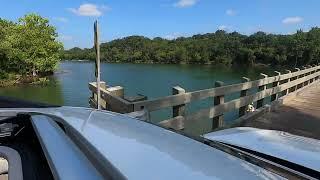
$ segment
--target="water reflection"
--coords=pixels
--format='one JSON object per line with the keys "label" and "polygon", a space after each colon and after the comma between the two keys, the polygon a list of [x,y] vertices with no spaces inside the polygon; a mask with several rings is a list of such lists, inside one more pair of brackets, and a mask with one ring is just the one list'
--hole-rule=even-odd
{"label": "water reflection", "polygon": [[62,105],[64,104],[64,100],[61,89],[61,85],[59,81],[53,77],[50,77],[50,81],[48,84],[44,85],[25,85],[13,86],[4,88],[0,88],[0,95],[13,97],[25,100],[36,102],[40,102],[55,105]]}

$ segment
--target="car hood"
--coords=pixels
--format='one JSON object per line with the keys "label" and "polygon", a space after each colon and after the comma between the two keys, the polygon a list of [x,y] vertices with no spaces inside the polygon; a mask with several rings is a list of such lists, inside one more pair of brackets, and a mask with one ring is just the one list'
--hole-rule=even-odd
{"label": "car hood", "polygon": [[197,141],[184,136],[145,122],[120,114],[103,111],[98,111],[87,108],[58,107],[60,108],[26,109],[0,109],[0,114],[6,112],[33,112],[58,116],[75,130],[90,143],[92,144],[96,151],[103,155],[102,161],[111,164],[128,179],[240,179],[284,179],[278,175],[252,164]]}
{"label": "car hood", "polygon": [[216,141],[237,146],[241,147],[262,153],[275,157],[310,168],[317,171],[320,171],[320,141],[315,139],[308,138],[294,135],[286,132],[271,130],[266,130],[248,127],[238,127],[214,132],[210,133],[204,135],[205,138]]}

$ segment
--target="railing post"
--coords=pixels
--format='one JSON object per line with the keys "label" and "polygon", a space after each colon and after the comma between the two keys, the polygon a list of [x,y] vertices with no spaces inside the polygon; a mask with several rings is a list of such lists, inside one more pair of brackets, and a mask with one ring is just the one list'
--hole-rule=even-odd
{"label": "railing post", "polygon": [[[315,76],[312,80],[312,81],[316,81],[316,77]],[[317,71],[318,70],[314,70],[313,72],[312,70],[312,73],[316,73]],[[313,64],[312,67],[316,67],[317,66]]]}
{"label": "railing post", "polygon": [[[257,101],[257,109],[263,106],[263,104],[264,98],[263,98]],[[266,90],[266,86],[268,85],[265,84],[263,85],[258,87],[258,91],[260,92]],[[261,79],[264,79],[268,77],[268,75],[261,73],[260,75]]]}
{"label": "railing post", "polygon": [[[311,84],[313,81],[313,79],[309,79],[308,84]],[[314,73],[311,71],[307,74],[310,75]],[[312,66],[311,65],[307,65],[308,68],[312,68]]]}
{"label": "railing post", "polygon": [[[317,76],[316,75],[315,80],[318,80],[319,78],[319,76]],[[316,73],[320,70],[318,69],[314,71],[316,72],[314,73]],[[315,66],[318,67],[316,66],[320,66],[320,64],[316,64]]]}
{"label": "railing post", "polygon": [[[112,95],[119,97],[123,99],[124,97],[124,88],[120,86],[116,86],[112,87],[109,87],[105,90],[107,91]],[[116,111],[116,109],[120,109],[118,107],[114,107],[112,106],[117,106],[112,104],[111,103],[104,100],[100,103],[104,103],[105,109],[108,110],[112,111]]]}
{"label": "railing post", "polygon": [[[277,100],[278,98],[278,93],[276,93],[272,95],[271,98],[271,102]],[[272,86],[273,88],[279,86],[280,82],[279,80],[274,82],[273,82]],[[280,78],[281,73],[277,71],[273,71],[277,74],[277,76]]]}
{"label": "railing post", "polygon": [[[298,85],[300,84],[298,84],[294,86],[294,90],[292,91],[296,91],[298,89]],[[299,74],[298,76],[295,76],[294,80],[297,80],[299,78]],[[296,72],[300,71],[300,69],[298,68],[293,68],[297,71]]]}
{"label": "railing post", "polygon": [[[246,106],[243,106],[239,108],[239,117],[243,116],[244,114],[245,116]],[[249,89],[245,89],[240,92],[240,97],[244,97],[247,96],[248,90]],[[242,81],[243,83],[251,81],[250,80],[250,79],[246,77],[242,77]]]}
{"label": "railing post", "polygon": [[[290,88],[289,88],[285,90],[285,94],[284,95],[290,94],[289,93]],[[292,72],[289,70],[285,70],[286,73],[289,74]],[[291,81],[291,78],[288,78],[287,83]]]}
{"label": "railing post", "polygon": [[[316,81],[317,80],[315,76],[313,79],[313,81]],[[317,73],[317,70],[314,70],[313,73]],[[313,67],[316,67],[316,65],[313,65]]]}
{"label": "railing post", "polygon": [[[98,102],[97,97],[98,99],[97,91],[93,91],[91,92],[92,94],[91,99],[92,97],[92,99],[95,103],[96,104]],[[106,89],[106,82],[102,81],[100,81],[100,89]],[[99,98],[100,102],[100,108],[103,104],[103,100],[100,96],[100,100]],[[95,83],[94,81],[94,86],[97,87],[96,81]],[[95,108],[97,107],[92,107]]]}
{"label": "railing post", "polygon": [[[185,104],[180,104],[182,105],[173,106],[172,113],[173,111],[173,115],[171,116],[175,117],[180,116],[184,116],[185,114]],[[185,89],[184,89],[179,86],[176,86],[172,88],[172,93],[173,95],[180,94],[184,94],[186,92]]]}
{"label": "railing post", "polygon": [[[308,81],[306,81],[302,83],[302,87],[306,86],[307,84],[308,86]],[[304,66],[300,69],[304,70],[308,69]],[[305,73],[301,76],[304,77],[309,74]]]}
{"label": "railing post", "polygon": [[[222,127],[223,125],[223,114],[219,115],[213,118],[212,126],[212,130],[217,129],[215,128]],[[223,96],[218,96],[214,97],[214,106],[221,104],[225,103],[224,102],[224,96],[222,95]],[[224,83],[220,81],[216,81],[215,83],[215,87],[219,87],[223,86]]]}

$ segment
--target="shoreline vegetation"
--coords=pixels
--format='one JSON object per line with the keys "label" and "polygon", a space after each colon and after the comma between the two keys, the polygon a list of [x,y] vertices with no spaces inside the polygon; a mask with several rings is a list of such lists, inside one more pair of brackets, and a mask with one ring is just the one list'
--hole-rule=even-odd
{"label": "shoreline vegetation", "polygon": [[49,77],[45,77],[35,76],[37,77],[29,76],[24,76],[13,74],[8,74],[8,78],[4,79],[0,79],[0,87],[5,87],[19,85],[23,85],[27,84],[34,85],[41,85],[41,86],[49,84],[50,80],[49,81]]}
{"label": "shoreline vegetation", "polygon": [[[229,33],[223,30],[219,30],[213,33],[202,34],[198,34],[191,37],[180,37],[170,40],[158,37],[152,39],[142,36],[131,36],[102,43],[100,48],[101,52],[101,60],[105,62],[116,63],[137,63],[160,64],[204,64],[209,65],[222,64],[228,66],[256,66],[287,66],[296,67],[316,63],[320,57],[320,28],[314,27],[307,32],[300,30],[293,34],[288,35],[274,34],[268,34],[264,32],[257,32],[251,35],[243,35],[237,32],[233,32]],[[71,60],[82,59],[95,60],[95,52],[94,48],[83,48],[75,47],[71,49],[63,51],[62,58]]]}
{"label": "shoreline vegetation", "polygon": [[25,15],[16,22],[3,19],[0,18],[0,87],[17,85],[20,84],[26,84],[43,85],[49,82],[49,76],[53,74],[57,67],[60,60],[60,55],[63,48],[62,43],[58,42],[57,39],[58,35],[54,26],[49,24],[49,20],[38,15],[33,13]]}
{"label": "shoreline vegetation", "polygon": [[[157,64],[170,65],[174,63],[158,62],[149,61],[145,62],[141,61],[129,62],[122,62],[102,61],[102,63],[115,63],[115,64],[119,63],[124,64],[122,63],[139,64]],[[60,61],[73,62],[91,62],[95,60],[87,60],[75,59],[67,60],[69,59],[65,59]],[[203,65],[214,66],[221,65],[227,67],[229,67],[222,64],[189,64],[181,62],[180,65]],[[268,67],[272,66],[270,64],[256,63],[251,66],[253,67]],[[289,66],[285,66],[283,67],[287,67]]]}

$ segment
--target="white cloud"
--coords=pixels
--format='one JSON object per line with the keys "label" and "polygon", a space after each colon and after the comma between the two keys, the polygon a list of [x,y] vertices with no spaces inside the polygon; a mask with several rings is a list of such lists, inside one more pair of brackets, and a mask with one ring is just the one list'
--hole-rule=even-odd
{"label": "white cloud", "polygon": [[102,15],[102,11],[105,10],[110,10],[111,8],[107,6],[103,5],[100,7],[94,4],[87,3],[85,4],[80,5],[80,7],[76,9],[74,8],[69,8],[67,9],[77,15],[82,16],[95,16],[97,17]]}
{"label": "white cloud", "polygon": [[220,25],[219,27],[218,25],[218,30],[220,30],[229,31],[231,28],[231,26],[224,25]]}
{"label": "white cloud", "polygon": [[226,13],[228,16],[232,16],[236,15],[237,12],[236,11],[232,9],[228,9],[227,11],[226,9]]}
{"label": "white cloud", "polygon": [[172,40],[182,36],[182,34],[177,32],[170,34],[164,36],[163,38],[165,39]]}
{"label": "white cloud", "polygon": [[62,41],[69,41],[73,40],[73,37],[69,35],[59,35],[58,39]]}
{"label": "white cloud", "polygon": [[225,25],[221,25],[217,28],[220,30],[224,30],[227,29],[227,26]]}
{"label": "white cloud", "polygon": [[54,17],[53,20],[65,23],[68,22],[68,19],[63,17]]}
{"label": "white cloud", "polygon": [[189,7],[190,7],[196,4],[199,0],[179,0],[178,2],[173,5],[176,7],[182,8]]}
{"label": "white cloud", "polygon": [[282,20],[282,23],[285,24],[297,24],[303,21],[303,18],[298,16],[294,16],[296,17],[288,17]]}

